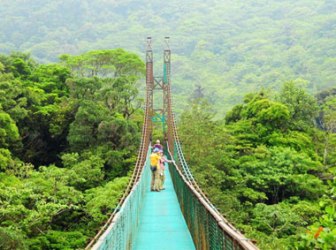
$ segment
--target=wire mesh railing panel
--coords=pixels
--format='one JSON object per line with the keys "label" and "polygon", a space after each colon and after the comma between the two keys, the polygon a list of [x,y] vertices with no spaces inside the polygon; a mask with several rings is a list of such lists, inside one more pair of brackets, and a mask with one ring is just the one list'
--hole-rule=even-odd
{"label": "wire mesh railing panel", "polygon": [[135,185],[113,220],[109,227],[99,239],[92,249],[98,250],[125,250],[132,249],[132,243],[135,237],[139,223],[139,215],[142,207],[142,203],[146,190],[150,185],[150,172],[149,161],[150,149],[148,149],[146,161],[140,177],[139,182]]}
{"label": "wire mesh railing panel", "polygon": [[259,249],[251,243],[238,231],[230,225],[225,222],[224,218],[220,216],[218,212],[204,195],[198,192],[190,181],[194,178],[190,175],[190,171],[183,157],[181,157],[182,151],[178,141],[175,140],[173,156],[176,163],[175,165],[170,165],[170,170],[174,186],[180,205],[183,214],[193,239],[196,249],[227,250],[252,250]]}

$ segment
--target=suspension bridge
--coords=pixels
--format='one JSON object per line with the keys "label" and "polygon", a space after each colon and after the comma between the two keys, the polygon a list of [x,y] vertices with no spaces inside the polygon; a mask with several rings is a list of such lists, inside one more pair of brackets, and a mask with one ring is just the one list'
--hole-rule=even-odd
{"label": "suspension bridge", "polygon": [[[185,160],[176,128],[176,124],[172,110],[171,89],[171,51],[169,47],[169,37],[165,37],[166,47],[163,54],[163,77],[153,77],[153,55],[151,38],[147,38],[146,65],[146,100],[145,111],[141,142],[135,167],[130,181],[117,207],[113,212],[107,222],[85,249],[104,250],[110,249],[117,250],[149,250],[153,249],[168,250],[216,249],[229,250],[254,250],[258,249],[255,245],[226,220],[210,201],[197,184]],[[159,192],[150,192],[150,175],[149,156],[151,152],[151,139],[153,128],[153,120],[158,117],[164,123],[166,144],[165,153],[170,159],[174,159],[175,163],[166,167],[166,190]],[[162,90],[163,96],[163,108],[154,110],[154,101],[153,94],[155,90]]]}

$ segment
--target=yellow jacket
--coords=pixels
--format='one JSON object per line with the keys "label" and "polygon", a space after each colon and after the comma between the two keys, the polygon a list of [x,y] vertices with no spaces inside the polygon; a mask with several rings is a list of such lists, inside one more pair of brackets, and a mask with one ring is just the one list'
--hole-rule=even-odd
{"label": "yellow jacket", "polygon": [[152,153],[150,156],[150,164],[153,168],[155,166],[158,170],[160,167],[160,157],[161,159],[160,155],[159,155],[156,153]]}

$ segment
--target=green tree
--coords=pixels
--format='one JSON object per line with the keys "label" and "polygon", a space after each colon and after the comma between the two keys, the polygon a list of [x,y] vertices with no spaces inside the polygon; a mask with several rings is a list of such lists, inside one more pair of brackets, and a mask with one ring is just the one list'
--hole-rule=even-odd
{"label": "green tree", "polygon": [[284,89],[289,88],[295,95],[292,100],[281,101],[279,97],[272,101],[271,95],[266,95],[264,91],[247,95],[243,103],[236,106],[225,116],[225,126],[222,121],[215,121],[208,107],[199,104],[191,107],[182,114],[179,126],[179,131],[187,161],[198,183],[220,211],[233,223],[251,238],[256,238],[261,249],[287,249],[291,244],[291,240],[298,237],[306,226],[317,221],[321,213],[317,201],[321,199],[326,190],[325,182],[319,177],[331,177],[322,166],[320,134],[323,131],[317,131],[314,127],[314,120],[316,112],[316,103],[313,97],[291,83],[284,83]]}
{"label": "green tree", "polygon": [[290,117],[291,125],[292,129],[304,131],[314,126],[314,122],[317,115],[318,108],[315,98],[308,94],[304,88],[300,86],[301,82],[290,81],[285,83],[282,88],[280,94],[279,92],[278,100],[287,106],[290,112]]}
{"label": "green tree", "polygon": [[325,136],[323,160],[324,165],[331,164],[335,164],[336,159],[331,156],[335,156],[334,146],[333,141],[335,141],[336,125],[336,98],[334,97],[328,97],[326,100],[324,105],[322,109],[323,109],[323,125],[325,132],[326,130]]}
{"label": "green tree", "polygon": [[67,54],[60,56],[61,61],[65,63],[77,76],[84,77],[91,77],[98,76],[103,78],[107,77],[110,78],[114,78],[126,75],[141,76],[144,72],[144,65],[143,63],[136,54],[128,52],[122,49],[117,49],[113,50],[100,50],[87,52],[81,55],[77,56],[72,56]]}
{"label": "green tree", "polygon": [[[76,72],[71,72],[68,65],[56,64],[38,65],[28,55],[17,53],[7,56],[0,55],[0,190],[0,249],[72,249],[83,248],[86,242],[99,228],[117,202],[128,182],[128,173],[135,161],[141,123],[138,116],[143,114],[135,107],[137,100],[136,82],[142,75],[143,63],[135,54],[121,51],[112,53],[116,64],[107,69],[103,64],[96,76],[88,78],[75,77]],[[102,58],[95,53],[90,53],[88,64],[98,64]],[[99,197],[92,203],[93,196],[86,196],[86,192],[98,196],[93,190],[99,191]],[[94,208],[94,203],[102,205],[98,208]],[[107,192],[111,187],[113,194]]]}
{"label": "green tree", "polygon": [[18,129],[15,123],[11,117],[10,116],[10,115],[0,110],[0,147],[2,147],[6,148],[12,146],[19,138],[19,134]]}

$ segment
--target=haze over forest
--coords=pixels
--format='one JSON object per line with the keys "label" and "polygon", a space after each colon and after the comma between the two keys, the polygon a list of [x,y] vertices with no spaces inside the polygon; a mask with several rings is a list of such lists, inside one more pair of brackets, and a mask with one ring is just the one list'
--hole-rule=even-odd
{"label": "haze over forest", "polygon": [[[135,0],[115,1],[97,0],[93,1],[83,0],[35,0],[31,1],[21,0],[15,1],[1,0],[0,15],[0,51],[7,53],[14,50],[30,52],[34,58],[41,62],[57,61],[59,55],[64,53],[75,54],[95,49],[122,48],[136,52],[143,58],[145,47],[145,38],[149,35],[153,37],[153,44],[156,61],[162,61],[163,36],[170,36],[173,55],[173,87],[174,101],[177,111],[183,109],[196,85],[202,86],[204,95],[213,103],[220,116],[235,104],[239,102],[246,93],[265,87],[278,89],[283,81],[301,79],[306,82],[309,92],[314,93],[336,85],[333,77],[336,70],[336,3],[332,0],[301,0],[295,1],[259,0],[241,1],[219,0],[191,1],[163,1]],[[156,74],[161,75],[161,67],[157,66]]]}

